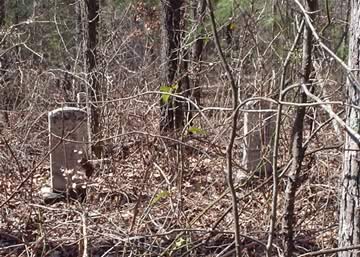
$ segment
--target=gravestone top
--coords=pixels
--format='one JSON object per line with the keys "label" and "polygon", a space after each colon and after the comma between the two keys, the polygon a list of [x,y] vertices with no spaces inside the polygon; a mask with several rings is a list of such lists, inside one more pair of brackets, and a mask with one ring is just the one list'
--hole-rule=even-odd
{"label": "gravestone top", "polygon": [[[50,111],[48,114],[49,118],[51,116],[62,115],[67,113],[76,112],[84,113],[86,115],[86,111],[82,110],[81,108],[68,106],[66,106]],[[86,116],[85,117],[86,120]]]}
{"label": "gravestone top", "polygon": [[84,191],[82,188],[86,182],[86,175],[83,169],[82,165],[87,158],[88,138],[87,113],[82,109],[75,107],[62,107],[49,112],[48,116],[49,124],[49,140],[51,153],[50,154],[51,187],[53,192],[67,195],[69,193],[78,193],[78,191]]}

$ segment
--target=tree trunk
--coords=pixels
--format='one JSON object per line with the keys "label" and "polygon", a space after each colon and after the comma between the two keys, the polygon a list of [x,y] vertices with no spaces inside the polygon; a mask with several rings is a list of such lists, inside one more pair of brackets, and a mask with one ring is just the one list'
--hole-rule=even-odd
{"label": "tree trunk", "polygon": [[[189,50],[185,49],[182,55],[181,68],[180,70],[182,75],[180,82],[180,87],[183,92],[183,96],[187,98],[191,98],[191,89],[189,75]],[[187,105],[182,107],[184,108],[177,108],[177,112],[176,116],[184,121],[185,121],[188,126],[191,126],[192,113],[191,111],[193,108],[193,106],[186,104]],[[190,124],[187,123],[190,122]]]}
{"label": "tree trunk", "polygon": [[[284,215],[282,223],[282,227],[284,238],[284,256],[289,257],[293,256],[294,246],[294,226],[295,220],[294,216],[295,198],[296,191],[298,187],[299,182],[298,182],[304,156],[305,149],[302,147],[303,139],[304,119],[306,111],[306,107],[298,107],[296,110],[295,119],[292,132],[292,143],[291,147],[292,155],[292,165],[289,174],[285,194]],[[301,85],[305,85],[309,88],[310,80],[310,74],[313,69],[312,64],[312,40],[313,36],[310,29],[307,25],[304,30],[303,47],[303,52],[301,72]],[[306,0],[306,9],[311,13],[317,10],[318,5],[316,0]],[[302,88],[299,89],[299,103],[307,103],[307,97]]]}
{"label": "tree trunk", "polygon": [[[99,137],[100,129],[100,117],[96,102],[99,100],[100,90],[96,67],[97,65],[97,49],[98,37],[97,39],[98,31],[97,31],[99,20],[99,4],[98,0],[87,0],[88,20],[88,31],[87,46],[86,55],[89,79],[88,80],[91,87],[88,92],[88,97],[90,98],[91,120],[92,125],[91,127],[93,136]],[[101,156],[101,144],[96,142],[93,146],[93,151],[98,158],[102,157]]]}
{"label": "tree trunk", "polygon": [[[359,171],[360,165],[360,142],[354,137],[349,134],[345,135],[345,148],[343,162],[343,170],[341,182],[341,195],[339,219],[339,228],[338,243],[339,247],[351,246],[360,244],[360,175]],[[360,111],[352,106],[360,106],[360,92],[358,88],[358,83],[360,80],[360,49],[358,43],[360,36],[360,0],[351,0],[351,5],[349,45],[349,67],[355,80],[348,78],[346,85],[346,96],[347,102],[346,109],[347,125],[360,134]],[[347,257],[360,256],[356,251],[345,251],[337,253],[339,257]]]}
{"label": "tree trunk", "polygon": [[196,28],[197,33],[194,45],[192,51],[192,76],[193,87],[192,85],[193,90],[192,94],[197,104],[200,105],[201,95],[201,90],[200,86],[199,74],[201,71],[201,66],[202,54],[204,46],[204,39],[203,30],[206,7],[206,0],[202,0],[198,1],[197,0],[193,0],[193,18],[196,23],[195,25],[197,29]]}
{"label": "tree trunk", "polygon": [[[161,0],[161,21],[162,27],[161,36],[162,40],[161,53],[161,60],[162,64],[161,71],[161,85],[169,88],[174,86],[177,84],[176,75],[179,68],[179,56],[181,52],[180,46],[181,30],[181,18],[182,20],[181,9],[183,0]],[[182,107],[177,100],[176,102],[172,96],[167,102],[161,99],[160,104],[161,113],[160,126],[160,132],[175,130],[173,129],[180,128],[183,122],[183,115],[181,111]],[[170,92],[174,93],[180,89]]]}
{"label": "tree trunk", "polygon": [[[2,101],[0,101],[0,134],[2,133],[2,129],[8,126],[9,122],[8,113],[5,111],[1,111],[1,109],[5,109],[5,105],[4,107]],[[5,0],[0,0],[0,30],[5,23],[5,14],[6,16],[5,7]],[[5,73],[5,68],[4,71],[1,71],[1,78],[2,80]]]}
{"label": "tree trunk", "polygon": [[4,25],[5,23],[5,17],[6,13],[5,4],[5,0],[0,0],[0,27]]}
{"label": "tree trunk", "polygon": [[83,50],[82,43],[84,38],[84,34],[83,29],[84,29],[83,22],[83,16],[84,9],[83,11],[82,4],[83,6],[82,0],[80,0],[75,3],[74,2],[75,10],[75,16],[76,14],[75,20],[76,18],[75,27],[75,38],[77,49],[78,51],[79,49],[82,54]]}

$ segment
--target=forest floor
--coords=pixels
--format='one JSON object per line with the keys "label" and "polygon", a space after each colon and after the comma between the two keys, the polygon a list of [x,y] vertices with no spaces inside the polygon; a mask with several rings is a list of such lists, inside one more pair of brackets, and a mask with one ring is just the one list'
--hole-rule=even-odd
{"label": "forest floor", "polygon": [[[48,177],[49,169],[48,158],[45,158],[38,168],[34,169],[43,156],[34,149],[33,157],[36,161],[28,162],[29,168],[23,165],[24,161],[17,162],[15,158],[18,153],[13,149],[17,149],[20,135],[12,135],[9,130],[3,134],[1,142],[3,169],[8,171],[1,179],[1,198],[0,229],[0,256],[87,256],[114,256],[234,256],[231,203],[224,172],[225,162],[225,145],[214,144],[214,138],[206,135],[193,135],[184,140],[185,146],[179,147],[166,140],[149,136],[139,135],[128,137],[127,142],[128,147],[114,147],[107,152],[111,162],[97,168],[88,183],[86,201],[82,203],[71,201],[45,205],[39,191]],[[297,253],[301,253],[336,246],[337,216],[337,188],[340,158],[338,152],[334,150],[314,154],[306,159],[297,196],[295,241]],[[237,184],[241,238],[241,248],[244,256],[264,256],[264,246],[267,240],[270,213],[272,201],[272,178],[247,177]],[[280,183],[278,210],[278,221],[275,232],[274,255],[281,255],[282,244],[281,237],[281,221],[286,178],[286,172]],[[8,200],[14,192],[14,197]],[[235,173],[239,170],[236,165]]]}
{"label": "forest floor", "polygon": [[[0,132],[0,256],[34,256],[38,257],[107,256],[234,256],[233,216],[231,210],[231,198],[226,181],[225,169],[226,165],[225,151],[227,146],[230,125],[227,112],[221,111],[204,113],[209,121],[200,120],[197,125],[205,132],[183,137],[181,141],[158,135],[159,114],[157,97],[147,94],[135,98],[132,91],[124,95],[124,88],[118,86],[116,96],[127,100],[112,102],[103,107],[104,152],[108,162],[96,168],[87,185],[86,202],[65,201],[49,205],[44,203],[40,188],[49,183],[48,128],[47,114],[49,109],[58,107],[56,103],[62,102],[61,93],[50,82],[48,88],[36,87],[40,92],[29,93],[29,99],[24,100],[24,108],[9,112],[9,125]],[[325,248],[336,247],[338,215],[338,187],[342,161],[341,138],[335,134],[331,123],[320,122],[324,117],[312,117],[315,122],[309,131],[316,133],[308,146],[305,160],[296,197],[295,245],[297,254]],[[267,242],[272,202],[272,178],[252,176],[241,171],[242,146],[241,127],[234,146],[234,171],[239,207],[239,223],[243,256],[265,256],[264,246]],[[279,171],[284,175],[280,178],[277,209],[277,220],[274,237],[274,255],[281,256],[283,246],[281,229],[287,173],[285,169],[291,160],[289,149],[291,123],[285,120],[282,125],[282,132],[280,140]],[[207,105],[227,106],[229,94],[209,85],[210,94],[202,96],[210,101]],[[292,117],[290,107],[285,117]],[[312,115],[321,115],[320,111]]]}

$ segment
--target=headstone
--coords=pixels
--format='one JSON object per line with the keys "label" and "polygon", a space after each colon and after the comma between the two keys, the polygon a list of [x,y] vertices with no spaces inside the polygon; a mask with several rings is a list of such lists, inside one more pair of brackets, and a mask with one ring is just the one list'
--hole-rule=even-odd
{"label": "headstone", "polygon": [[9,122],[8,113],[5,111],[0,110],[0,133],[5,127],[6,129],[9,125]]}
{"label": "headstone", "polygon": [[255,173],[255,175],[262,177],[266,177],[270,175],[272,171],[272,163],[273,139],[275,128],[275,121],[273,113],[265,112],[260,111],[270,106],[259,105],[261,104],[252,102],[245,107],[250,111],[244,113],[244,141],[242,165],[245,169]]}
{"label": "headstone", "polygon": [[50,157],[51,189],[54,193],[58,193],[62,195],[66,195],[70,194],[71,197],[85,194],[86,175],[84,169],[84,164],[88,158],[87,154],[88,140],[87,113],[79,108],[73,107],[63,107],[49,112],[48,119],[49,119],[50,149],[51,150]]}
{"label": "headstone", "polygon": [[79,108],[83,108],[86,107],[87,100],[87,96],[86,92],[80,92],[78,93],[77,94],[77,104]]}

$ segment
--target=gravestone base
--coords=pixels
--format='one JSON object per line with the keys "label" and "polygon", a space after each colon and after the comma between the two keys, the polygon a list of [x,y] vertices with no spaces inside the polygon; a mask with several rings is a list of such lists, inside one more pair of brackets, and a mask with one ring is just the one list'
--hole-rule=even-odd
{"label": "gravestone base", "polygon": [[61,192],[57,192],[47,186],[43,186],[41,189],[41,193],[43,200],[45,204],[54,204],[58,202],[66,202],[71,201],[84,202],[86,198],[86,189],[76,190],[72,190],[67,193]]}

